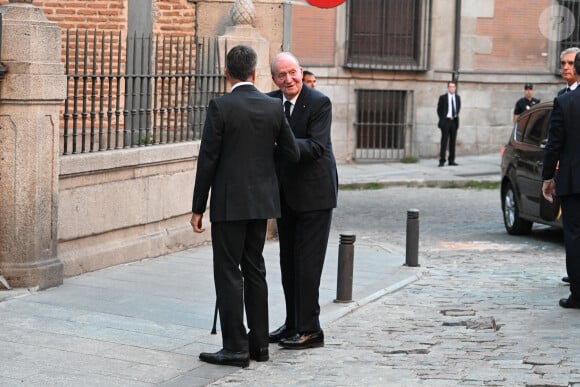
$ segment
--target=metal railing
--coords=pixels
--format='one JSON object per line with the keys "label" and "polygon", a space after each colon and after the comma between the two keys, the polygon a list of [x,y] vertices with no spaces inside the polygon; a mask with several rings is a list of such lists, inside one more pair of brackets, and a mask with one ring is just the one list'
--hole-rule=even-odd
{"label": "metal railing", "polygon": [[226,92],[226,81],[221,71],[218,40],[195,41],[190,37],[129,36],[124,47],[121,32],[117,35],[93,32],[67,31],[65,68],[67,79],[67,97],[63,107],[61,135],[62,155],[128,148],[196,140],[200,138],[209,100]]}

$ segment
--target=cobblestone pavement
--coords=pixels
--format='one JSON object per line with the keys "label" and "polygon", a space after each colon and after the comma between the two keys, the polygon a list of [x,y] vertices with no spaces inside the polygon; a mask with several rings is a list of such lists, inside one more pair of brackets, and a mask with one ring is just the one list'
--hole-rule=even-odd
{"label": "cobblestone pavement", "polygon": [[[502,228],[498,191],[388,189],[374,192],[365,191],[342,194],[342,201],[362,200],[371,208],[376,200],[386,206],[386,213],[404,210],[414,204],[421,208],[421,229],[420,262],[427,271],[421,279],[353,312],[325,328],[326,344],[324,348],[302,351],[277,351],[268,363],[258,363],[215,382],[213,386],[264,386],[287,385],[328,386],[440,386],[459,385],[512,386],[564,386],[580,384],[580,311],[558,307],[558,299],[568,295],[568,287],[559,281],[564,273],[564,251],[559,230],[536,227],[531,237],[509,237]],[[375,217],[357,229],[367,237],[394,242],[402,236],[399,217]],[[337,211],[335,225],[348,225],[349,213]]]}

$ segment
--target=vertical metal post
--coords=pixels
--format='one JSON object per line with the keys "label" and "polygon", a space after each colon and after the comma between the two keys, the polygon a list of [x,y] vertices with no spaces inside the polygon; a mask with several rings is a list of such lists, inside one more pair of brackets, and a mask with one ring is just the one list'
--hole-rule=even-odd
{"label": "vertical metal post", "polygon": [[419,232],[419,209],[409,209],[407,212],[406,244],[406,265],[412,267],[419,266],[418,261],[418,254]]}
{"label": "vertical metal post", "polygon": [[333,302],[344,303],[352,302],[353,265],[354,255],[354,243],[357,237],[352,233],[347,233],[345,234],[340,234],[340,239],[338,259],[337,290],[337,297]]}

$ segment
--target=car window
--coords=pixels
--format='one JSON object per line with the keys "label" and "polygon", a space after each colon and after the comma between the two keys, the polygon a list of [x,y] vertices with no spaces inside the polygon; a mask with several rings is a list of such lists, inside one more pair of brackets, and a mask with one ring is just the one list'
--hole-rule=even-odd
{"label": "car window", "polygon": [[526,126],[524,132],[523,142],[531,145],[540,146],[541,142],[545,139],[547,135],[547,131],[549,116],[549,110],[541,109],[529,115],[528,121]]}
{"label": "car window", "polygon": [[520,142],[524,141],[523,140],[523,136],[524,130],[526,127],[528,120],[530,116],[526,115],[527,116],[522,117],[517,121],[516,126],[515,135],[515,139]]}

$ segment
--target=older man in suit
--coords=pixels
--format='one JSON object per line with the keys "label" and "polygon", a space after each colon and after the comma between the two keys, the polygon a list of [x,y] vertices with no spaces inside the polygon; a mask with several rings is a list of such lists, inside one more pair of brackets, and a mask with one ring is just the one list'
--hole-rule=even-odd
{"label": "older man in suit", "polygon": [[[542,191],[543,195],[549,202],[553,202],[553,195],[558,195],[561,204],[566,256],[566,266],[570,284],[570,294],[568,298],[564,298],[559,301],[560,306],[567,308],[580,308],[580,171],[578,167],[580,163],[580,131],[577,126],[580,121],[580,91],[576,90],[561,95],[555,98],[543,163],[543,180]],[[580,75],[580,52],[575,54],[574,65],[576,73]],[[554,179],[558,162],[559,166],[556,182]]]}
{"label": "older man in suit", "polygon": [[268,94],[280,99],[300,149],[300,161],[296,164],[289,163],[283,159],[279,159],[278,168],[281,190],[282,216],[277,220],[280,248],[280,263],[286,307],[286,316],[285,323],[275,331],[270,333],[270,341],[288,349],[301,349],[324,346],[324,336],[320,325],[319,286],[328,242],[333,208],[336,208],[338,180],[336,165],[331,142],[331,127],[332,109],[330,99],[318,91],[303,84],[303,72],[296,57],[290,53],[285,52],[279,54],[273,59],[271,68],[272,78],[279,90]]}
{"label": "older man in suit", "polygon": [[[298,161],[299,151],[293,135],[280,107],[279,101],[260,92],[253,85],[256,75],[257,54],[248,46],[234,46],[227,55],[225,76],[232,87],[230,94],[210,101],[204,126],[199,155],[193,199],[191,224],[195,232],[203,232],[202,217],[206,209],[210,188],[212,192],[210,206],[214,277],[222,333],[223,349],[215,353],[200,353],[200,359],[208,363],[247,367],[250,359],[258,361],[267,361],[269,357],[268,316],[268,294],[263,256],[267,219],[280,216],[280,198],[274,158],[275,148],[279,158],[289,163]],[[244,301],[249,331],[244,326]]]}
{"label": "older man in suit", "polygon": [[438,122],[438,126],[441,131],[440,153],[439,162],[439,167],[443,167],[446,160],[447,148],[449,149],[448,158],[448,166],[455,166],[459,165],[455,161],[455,153],[457,132],[459,127],[459,114],[461,107],[461,99],[456,93],[456,82],[447,82],[448,92],[439,97],[437,106]]}

